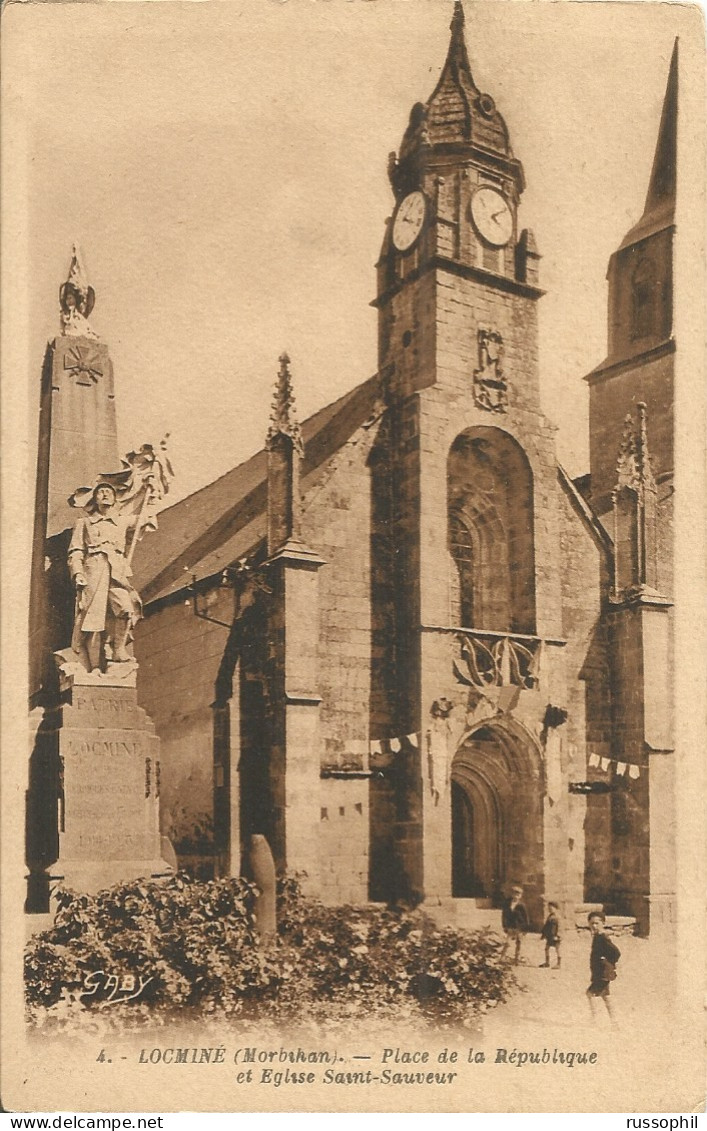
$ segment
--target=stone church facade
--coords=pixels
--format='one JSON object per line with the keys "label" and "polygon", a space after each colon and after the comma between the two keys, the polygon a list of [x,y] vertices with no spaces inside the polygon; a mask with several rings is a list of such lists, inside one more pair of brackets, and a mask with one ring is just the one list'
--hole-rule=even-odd
{"label": "stone church facade", "polygon": [[328,903],[419,902],[446,921],[473,924],[488,920],[512,882],[521,883],[534,925],[552,898],[569,914],[589,902],[635,918],[642,934],[673,923],[675,899],[670,669],[673,437],[672,239],[674,230],[677,57],[673,58],[644,215],[610,259],[608,357],[587,376],[590,393],[590,474],[574,482],[556,461],[554,425],[540,409],[537,316],[541,290],[540,256],[533,233],[517,223],[525,176],[494,98],[476,88],[464,41],[463,10],[457,3],[445,68],[428,102],[416,105],[389,173],[394,202],[377,265],[378,372],[299,426],[294,407],[297,365],[280,357],[272,417],[263,450],[209,486],[161,513],[159,537],[144,542],[134,568],[146,615],[136,631],[137,697],[161,740],[161,822],[181,864],[208,876],[240,873],[252,834],[266,835],[279,870],[304,874],[306,887]]}

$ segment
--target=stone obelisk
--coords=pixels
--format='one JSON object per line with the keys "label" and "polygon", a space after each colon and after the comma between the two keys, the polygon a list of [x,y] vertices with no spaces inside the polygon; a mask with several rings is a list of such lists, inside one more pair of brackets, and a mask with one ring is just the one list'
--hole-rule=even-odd
{"label": "stone obelisk", "polygon": [[88,284],[78,248],[74,246],[69,275],[60,288],[61,333],[48,343],[43,364],[41,384],[30,613],[30,694],[33,705],[42,704],[55,681],[51,653],[70,641],[73,599],[66,563],[67,542],[76,516],[68,504],[69,495],[79,484],[92,482],[97,473],[119,466],[113,369],[107,345],[93,332],[88,321],[95,302],[94,289]]}
{"label": "stone obelisk", "polygon": [[[162,858],[159,824],[160,753],[153,723],[137,703],[137,663],[125,649],[128,623],[112,617],[107,595],[126,573],[126,532],[140,520],[121,517],[120,493],[136,506],[141,496],[155,494],[154,453],[148,444],[135,454],[135,468],[118,459],[113,372],[108,350],[87,323],[95,299],[75,247],[69,274],[60,290],[61,334],[48,344],[42,375],[30,619],[31,650],[30,759],[27,816],[28,911],[48,911],[52,888],[58,883],[89,893],[136,877],[166,875],[171,869]],[[81,632],[90,595],[103,609],[104,624],[92,633]],[[139,610],[139,599],[125,579],[123,598]],[[115,646],[122,623],[120,650]]]}

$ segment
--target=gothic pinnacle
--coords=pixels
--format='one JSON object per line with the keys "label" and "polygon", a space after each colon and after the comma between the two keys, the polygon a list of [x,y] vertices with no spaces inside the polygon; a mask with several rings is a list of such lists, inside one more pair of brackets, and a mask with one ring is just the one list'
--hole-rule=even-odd
{"label": "gothic pinnacle", "polygon": [[655,483],[649,451],[647,433],[647,414],[645,402],[639,402],[637,406],[638,412],[638,425],[636,446],[637,450],[638,470],[640,480],[644,487],[655,490]]}
{"label": "gothic pinnacle", "polygon": [[287,353],[283,352],[279,358],[279,366],[271,412],[271,420],[266,439],[266,447],[269,451],[278,434],[289,437],[297,454],[303,457],[304,447],[300,426],[296,418],[294,406],[295,401],[290,370],[290,359]]}

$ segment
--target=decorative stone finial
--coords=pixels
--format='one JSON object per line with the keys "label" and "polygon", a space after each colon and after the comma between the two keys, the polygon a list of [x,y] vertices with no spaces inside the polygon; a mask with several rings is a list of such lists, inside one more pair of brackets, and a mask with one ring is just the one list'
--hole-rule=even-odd
{"label": "decorative stone finial", "polygon": [[632,415],[628,413],[625,418],[623,431],[617,459],[616,470],[617,475],[616,488],[627,487],[637,490],[639,484],[638,467],[634,427]]}
{"label": "decorative stone finial", "polygon": [[636,441],[636,452],[639,477],[643,490],[657,490],[648,447],[647,430],[647,417],[646,406],[645,402],[639,402],[637,406],[639,420]]}
{"label": "decorative stone finial", "polygon": [[78,245],[74,244],[72,248],[72,256],[68,276],[60,288],[61,328],[62,335],[95,338],[99,336],[91,329],[87,320],[95,304],[95,292],[88,282]]}
{"label": "decorative stone finial", "polygon": [[624,428],[617,463],[617,477],[616,488],[628,487],[640,494],[647,490],[655,491],[656,487],[648,447],[645,403],[641,402],[637,404],[638,414],[638,428],[634,424],[634,420],[630,413],[625,417]]}
{"label": "decorative stone finial", "polygon": [[611,599],[619,602],[629,597],[633,599],[647,591],[655,592],[658,581],[657,528],[657,490],[648,449],[645,402],[637,403],[638,421],[636,426],[631,414],[626,415],[617,464],[617,481],[612,495],[614,518],[614,589]]}
{"label": "decorative stone finial", "polygon": [[304,445],[301,430],[294,411],[294,396],[290,368],[290,359],[285,351],[279,358],[280,363],[271,413],[271,420],[266,439],[266,449],[270,451],[275,440],[280,434],[289,437],[295,451],[301,458],[304,454]]}

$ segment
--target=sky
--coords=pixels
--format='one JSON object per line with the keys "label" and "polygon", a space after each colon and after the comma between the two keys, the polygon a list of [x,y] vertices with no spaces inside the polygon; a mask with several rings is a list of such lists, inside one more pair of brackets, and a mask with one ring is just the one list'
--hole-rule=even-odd
{"label": "sky", "polygon": [[[375,263],[393,200],[386,173],[388,152],[399,147],[412,104],[429,98],[446,58],[452,0],[208,0],[202,3],[17,4],[5,14],[3,51],[10,65],[11,109],[19,126],[18,219],[27,270],[24,331],[29,464],[35,439],[40,370],[46,341],[59,331],[58,288],[67,275],[73,241],[79,244],[97,300],[90,324],[109,345],[115,368],[120,452],[168,434],[176,474],[170,502],[217,478],[263,445],[279,353],[289,352],[301,420],[376,372]],[[674,38],[682,15],[677,5],[466,0],[466,38],[476,85],[494,97],[527,176],[518,226],[533,228],[541,255],[540,366],[544,412],[558,425],[558,456],[571,475],[587,471],[585,374],[604,358],[606,343],[606,272],[609,256],[643,210]]]}

